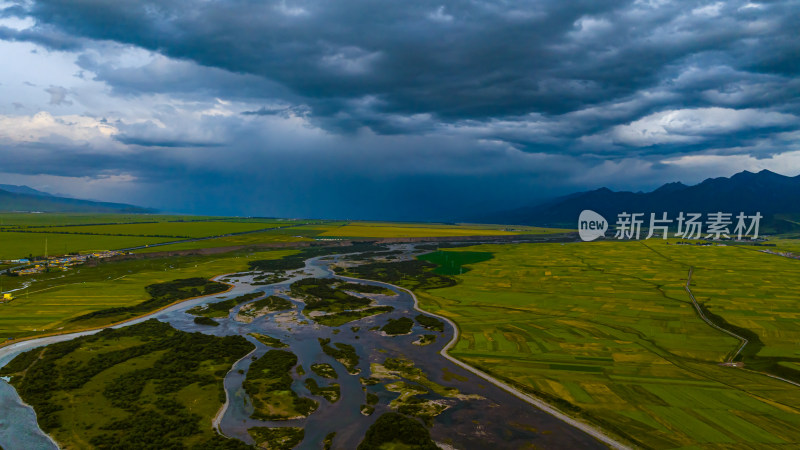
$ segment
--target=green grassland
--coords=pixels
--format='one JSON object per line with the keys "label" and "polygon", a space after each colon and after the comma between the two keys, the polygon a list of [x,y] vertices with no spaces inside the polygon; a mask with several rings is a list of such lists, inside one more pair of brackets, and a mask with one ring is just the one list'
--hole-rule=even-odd
{"label": "green grassland", "polygon": [[[314,236],[343,224],[343,222],[333,222],[281,219],[231,218],[199,216],[140,215],[99,214],[84,215],[76,214],[42,214],[0,213],[0,259],[16,259],[31,256],[44,256],[46,249],[49,256],[76,252],[87,253],[103,250],[115,250],[149,245],[185,239],[211,238],[198,241],[177,243],[167,246],[146,247],[138,251],[147,252],[254,245],[265,243],[310,241]],[[231,236],[224,236],[236,233],[247,233]]]}
{"label": "green grassland", "polygon": [[85,225],[92,224],[111,224],[134,223],[179,221],[204,220],[213,220],[218,218],[207,216],[194,216],[147,214],[103,214],[99,213],[93,214],[69,213],[22,213],[0,212],[0,227],[30,227],[53,226]]}
{"label": "green grassland", "polygon": [[253,337],[260,342],[265,345],[274,348],[286,348],[290,346],[284,343],[280,340],[276,338],[264,334],[256,333],[249,333],[249,335]]}
{"label": "green grassland", "polygon": [[755,372],[718,365],[738,346],[738,341],[705,324],[697,315],[684,288],[690,266],[695,268],[691,286],[699,302],[728,322],[756,334],[764,347],[754,344],[744,358],[745,367],[763,371],[776,362],[785,367],[800,360],[800,299],[800,261],[763,253],[750,248],[727,246],[684,246],[652,240],[639,242],[604,242],[565,244],[480,245],[450,251],[491,252],[495,258],[468,266],[470,271],[458,276],[458,285],[434,290],[417,290],[423,308],[453,318],[461,332],[461,338],[450,354],[550,402],[566,412],[596,424],[619,437],[640,446],[652,448],[742,446],[797,446],[800,441],[800,388]]}
{"label": "green grassland", "polygon": [[318,403],[311,399],[299,396],[291,389],[292,379],[290,375],[291,370],[297,365],[297,356],[289,351],[279,350],[270,350],[251,364],[242,387],[251,399],[254,409],[252,417],[259,420],[285,420],[305,417],[318,408]]}
{"label": "green grassland", "polygon": [[330,364],[326,363],[311,364],[311,370],[316,374],[324,378],[337,379],[338,375],[334,368]]}
{"label": "green grassland", "polygon": [[223,237],[190,242],[185,242],[136,250],[137,253],[143,253],[182,250],[191,250],[201,248],[212,248],[255,245],[267,243],[279,243],[310,242],[316,236],[339,225],[298,225],[277,229],[240,235]]}
{"label": "green grassland", "polygon": [[270,450],[290,450],[297,446],[304,439],[304,429],[297,427],[256,427],[248,429],[248,432],[254,439],[258,447]]}
{"label": "green grassland", "polygon": [[257,292],[246,294],[230,299],[222,301],[209,303],[193,307],[185,311],[189,314],[197,316],[203,316],[209,318],[214,318],[227,317],[232,309],[242,303],[245,303],[254,299],[264,296],[263,292],[257,291]]}
{"label": "green grassland", "polygon": [[195,238],[253,231],[274,227],[287,226],[293,224],[287,221],[268,223],[245,223],[237,222],[206,221],[202,222],[173,222],[97,225],[59,227],[27,228],[31,231],[49,232],[54,231],[61,233],[107,235],[150,236],[158,236],[178,238]]}
{"label": "green grassland", "polygon": [[331,345],[331,338],[318,338],[321,347],[324,353],[332,357],[344,365],[348,372],[349,373],[354,375],[360,373],[360,369],[357,368],[360,359],[354,347],[348,344],[340,343],[335,343]]}
{"label": "green grassland", "polygon": [[788,252],[800,255],[800,239],[795,238],[775,237],[769,239],[768,244],[774,244],[774,247],[753,247],[760,250],[775,251]]}
{"label": "green grassland", "polygon": [[267,219],[184,216],[98,214],[91,215],[69,214],[44,214],[0,213],[0,260],[45,255],[45,240],[49,255],[77,252],[84,253],[102,250],[113,250],[157,244],[176,240],[204,238],[201,240],[142,248],[135,251],[141,253],[241,246],[251,246],[260,244],[306,242],[321,238],[374,238],[468,236],[495,236],[525,234],[545,234],[569,231],[563,230],[516,226],[461,224],[421,224],[365,222],[338,222],[314,220]]}
{"label": "green grassland", "polygon": [[429,431],[422,424],[415,420],[397,413],[385,413],[369,428],[363,441],[358,445],[358,450],[384,450],[388,449],[417,450],[435,450],[439,448],[431,439]]}
{"label": "green grassland", "polygon": [[160,238],[133,236],[108,236],[82,235],[55,233],[2,232],[1,232],[0,233],[0,259],[12,259],[27,258],[31,255],[36,256],[44,256],[46,248],[49,255],[62,255],[75,252],[85,254],[99,251],[120,249],[170,241],[172,238]]}
{"label": "green grassland", "polygon": [[331,327],[337,327],[356,320],[393,311],[394,307],[386,305],[380,306],[368,307],[363,309],[343,311],[313,316],[312,319],[319,324]]}
{"label": "green grassland", "polygon": [[1,276],[4,290],[21,287],[23,282],[35,280],[29,288],[14,292],[16,298],[10,302],[0,304],[0,338],[21,337],[80,329],[88,325],[103,326],[108,321],[88,324],[70,321],[75,318],[99,310],[115,307],[130,307],[149,299],[144,286],[163,282],[194,277],[210,278],[221,274],[247,270],[249,261],[277,259],[297,253],[297,250],[275,250],[260,252],[235,252],[211,256],[189,256],[109,262],[104,262],[95,267],[80,266],[70,271],[39,274],[32,277],[15,277]]}
{"label": "green grassland", "polygon": [[407,224],[364,222],[318,222],[292,226],[284,221],[284,228],[236,236],[228,236],[200,241],[180,243],[136,250],[140,253],[203,248],[242,246],[270,243],[308,242],[320,238],[342,238],[365,239],[375,238],[473,236],[479,235],[492,236],[527,234],[548,234],[565,232],[571,230],[520,227],[469,225],[419,224]]}
{"label": "green grassland", "polygon": [[436,251],[420,256],[419,259],[437,264],[437,268],[432,272],[445,275],[457,275],[469,270],[465,268],[463,266],[488,260],[492,258],[492,254],[488,252],[477,252],[461,251],[457,252],[445,251]]}
{"label": "green grassland", "polygon": [[323,233],[319,236],[353,238],[387,238],[408,237],[495,236],[529,234],[545,234],[565,232],[570,230],[564,230],[519,226],[464,224],[427,224],[376,222],[351,222]]}
{"label": "green grassland", "polygon": [[36,409],[38,423],[64,448],[117,448],[122,442],[126,448],[248,448],[244,445],[220,437],[212,430],[211,421],[226,399],[221,382],[232,364],[251,350],[254,346],[240,336],[218,337],[178,331],[166,324],[152,320],[136,325],[116,330],[108,329],[98,334],[56,344],[20,355],[3,369],[3,375],[12,375],[12,383],[24,400]]}

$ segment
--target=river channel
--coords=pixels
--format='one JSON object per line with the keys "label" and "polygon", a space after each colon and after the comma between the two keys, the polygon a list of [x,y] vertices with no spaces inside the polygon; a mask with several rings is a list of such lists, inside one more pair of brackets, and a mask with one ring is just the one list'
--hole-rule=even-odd
{"label": "river channel", "polygon": [[[370,363],[383,363],[387,357],[402,357],[411,360],[433,383],[458,389],[462,395],[458,398],[446,397],[430,392],[421,397],[447,406],[446,410],[434,418],[431,433],[433,440],[457,449],[580,448],[606,448],[592,437],[544,412],[442,357],[439,352],[453,337],[454,330],[448,323],[443,333],[423,329],[416,321],[410,335],[387,336],[372,328],[383,326],[389,318],[415,317],[414,299],[407,292],[385,283],[361,280],[360,283],[385,287],[397,294],[372,296],[376,304],[394,306],[393,312],[365,318],[336,327],[321,326],[303,314],[303,302],[288,296],[290,284],[306,277],[324,278],[337,277],[330,268],[342,255],[309,258],[304,269],[288,272],[289,280],[269,285],[254,285],[253,274],[224,275],[217,278],[235,286],[223,295],[193,299],[120,326],[127,326],[152,318],[169,323],[179,330],[205,333],[219,336],[242,335],[256,346],[255,351],[235,364],[224,380],[228,401],[218,421],[218,429],[222,434],[254,444],[247,430],[253,427],[299,426],[305,428],[305,438],[297,449],[320,449],[322,440],[330,433],[336,432],[333,448],[355,449],[369,427],[382,413],[390,411],[388,404],[401,394],[386,389],[386,381],[365,388],[381,398],[372,415],[366,416],[360,412],[366,396],[360,377],[370,377]],[[285,342],[307,372],[302,378],[293,372],[293,387],[300,396],[313,397],[320,407],[307,418],[284,421],[259,421],[251,418],[253,409],[242,385],[253,356],[259,357],[271,349],[248,335],[252,333],[266,334]],[[59,448],[37,425],[33,410],[22,402],[12,386],[0,379],[0,446],[7,450]],[[285,298],[295,304],[292,312],[273,312],[246,323],[236,321],[237,307],[215,327],[195,324],[187,310],[197,305],[220,301],[256,291]],[[350,375],[343,365],[322,351],[318,338],[326,338],[353,346],[360,358],[358,375]],[[23,351],[97,332],[93,331],[26,341],[0,349],[0,368]],[[309,393],[302,380],[313,377],[322,387],[332,382],[340,384],[341,398],[333,403]],[[337,370],[338,380],[326,380],[309,371],[310,365],[327,362]],[[436,334],[434,344],[423,346],[413,344],[422,334]],[[391,249],[404,251],[398,259],[411,257],[415,250],[414,245],[396,245]]]}

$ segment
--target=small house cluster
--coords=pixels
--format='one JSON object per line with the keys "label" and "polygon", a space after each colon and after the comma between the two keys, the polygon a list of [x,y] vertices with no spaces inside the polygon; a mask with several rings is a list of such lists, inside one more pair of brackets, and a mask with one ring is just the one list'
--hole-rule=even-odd
{"label": "small house cluster", "polygon": [[111,251],[104,251],[88,254],[51,257],[41,260],[31,261],[27,259],[8,260],[3,263],[10,264],[18,264],[26,266],[12,271],[18,275],[30,275],[44,272],[48,270],[69,270],[71,267],[85,263],[89,259],[104,259],[119,255],[121,252]]}

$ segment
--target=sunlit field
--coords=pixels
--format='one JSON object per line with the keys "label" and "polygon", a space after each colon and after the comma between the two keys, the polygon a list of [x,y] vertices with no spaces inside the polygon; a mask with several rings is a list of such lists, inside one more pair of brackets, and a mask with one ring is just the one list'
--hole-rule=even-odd
{"label": "sunlit field", "polygon": [[149,223],[80,226],[31,228],[30,231],[82,234],[111,235],[146,236],[152,236],[182,238],[192,238],[221,235],[225,234],[246,232],[290,225],[293,222],[250,223],[213,221],[205,222],[171,222]]}
{"label": "sunlit field", "polygon": [[[144,247],[139,251],[146,252],[251,245],[264,243],[301,241],[332,228],[319,225],[322,221],[280,219],[226,218],[199,216],[94,214],[66,214],[0,213],[0,259],[15,259],[48,255],[52,256],[73,253],[90,253],[95,251],[128,249],[134,247]],[[169,246],[146,247],[155,244],[189,239],[202,239],[201,241],[177,243]],[[303,228],[307,224],[316,224],[320,229],[312,228],[313,232]],[[340,222],[332,222],[333,226],[340,226]]]}
{"label": "sunlit field", "polygon": [[303,242],[314,241],[314,237],[339,225],[300,225],[296,226],[285,227],[272,230],[210,239],[199,241],[185,242],[136,250],[137,253],[143,253],[182,250],[189,250],[203,248],[211,248],[280,243]]}
{"label": "sunlit field", "polygon": [[0,259],[12,259],[27,258],[31,255],[36,256],[53,255],[63,255],[75,252],[83,254],[107,250],[113,250],[170,241],[174,238],[162,238],[131,236],[105,236],[51,233],[0,232]]}
{"label": "sunlit field", "polygon": [[457,224],[422,224],[378,222],[354,222],[323,232],[321,236],[353,238],[386,238],[409,237],[447,237],[470,236],[495,236],[529,234],[544,234],[564,232],[571,230],[552,229],[520,226],[496,225]]}
{"label": "sunlit field", "polygon": [[495,258],[467,266],[457,286],[419,293],[423,308],[453,318],[463,333],[452,355],[530,391],[571,414],[598,425],[636,445],[645,447],[797,445],[800,441],[800,388],[748,370],[719,366],[739,346],[739,341],[709,326],[698,317],[684,288],[690,266],[695,267],[691,285],[699,302],[731,324],[753,331],[765,345],[761,350],[752,341],[744,359],[746,368],[761,370],[775,364],[795,368],[800,357],[800,298],[800,261],[762,253],[753,248],[684,246],[652,240],[645,242],[606,242],[565,244],[482,245],[449,251],[492,252]]}
{"label": "sunlit field", "polygon": [[[13,301],[0,304],[0,338],[28,336],[84,328],[88,326],[101,326],[109,322],[70,322],[70,319],[98,310],[114,307],[135,305],[150,298],[143,288],[148,285],[178,279],[197,277],[209,278],[222,274],[246,270],[248,261],[259,259],[276,259],[297,252],[293,250],[276,250],[264,252],[242,252],[211,256],[191,256],[125,261],[102,264],[96,267],[78,267],[68,272],[39,274],[27,280],[35,280],[30,287],[13,293],[16,297]],[[3,276],[5,283],[17,281]]]}

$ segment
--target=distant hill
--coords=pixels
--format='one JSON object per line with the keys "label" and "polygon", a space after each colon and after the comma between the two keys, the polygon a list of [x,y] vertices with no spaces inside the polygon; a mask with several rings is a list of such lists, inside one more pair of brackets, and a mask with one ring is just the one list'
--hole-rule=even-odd
{"label": "distant hill", "polygon": [[578,216],[583,209],[593,210],[601,214],[613,225],[616,221],[617,214],[621,212],[636,213],[646,213],[647,221],[651,212],[659,214],[666,211],[673,220],[679,212],[693,213],[729,212],[735,215],[742,211],[748,214],[759,212],[766,218],[762,223],[769,224],[773,231],[795,231],[799,224],[786,219],[800,214],[800,176],[788,177],[766,170],[756,173],[744,171],[730,177],[710,178],[694,186],[688,186],[681,183],[668,183],[651,192],[616,192],[606,188],[572,194],[554,199],[541,204],[498,213],[482,217],[481,222],[545,226],[576,227]]}
{"label": "distant hill", "polygon": [[33,195],[48,197],[54,197],[52,194],[34,189],[24,185],[16,185],[0,184],[0,190],[1,190],[13,193]]}
{"label": "distant hill", "polygon": [[91,213],[153,213],[158,211],[152,209],[119,203],[99,202],[54,196],[44,192],[33,189],[27,186],[0,185],[0,211],[12,211],[29,212],[33,211],[44,212],[68,212]]}

